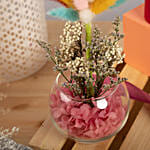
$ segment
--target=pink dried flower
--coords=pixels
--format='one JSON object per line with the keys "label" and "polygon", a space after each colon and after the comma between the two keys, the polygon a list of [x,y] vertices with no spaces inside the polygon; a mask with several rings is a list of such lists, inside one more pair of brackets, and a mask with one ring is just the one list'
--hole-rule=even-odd
{"label": "pink dried flower", "polygon": [[73,2],[76,8],[79,10],[87,9],[88,7],[88,1],[86,0],[73,0]]}

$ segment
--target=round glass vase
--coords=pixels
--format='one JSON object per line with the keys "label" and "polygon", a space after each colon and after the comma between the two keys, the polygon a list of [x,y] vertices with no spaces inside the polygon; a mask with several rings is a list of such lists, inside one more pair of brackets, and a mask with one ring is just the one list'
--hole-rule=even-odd
{"label": "round glass vase", "polygon": [[[90,143],[99,142],[110,138],[115,135],[122,129],[126,122],[128,118],[130,101],[127,89],[125,84],[123,83],[122,83],[111,89],[103,95],[100,97],[88,99],[80,99],[79,96],[73,96],[73,93],[67,88],[63,86],[66,81],[63,77],[62,75],[58,74],[58,75],[54,84],[51,90],[50,97],[50,107],[51,119],[56,129],[64,135],[78,142],[83,143]],[[107,102],[107,107],[103,109],[99,109],[98,102],[102,101],[102,100]],[[88,103],[79,102],[82,100],[83,101],[89,102],[88,101],[92,102],[93,106],[92,106]]]}

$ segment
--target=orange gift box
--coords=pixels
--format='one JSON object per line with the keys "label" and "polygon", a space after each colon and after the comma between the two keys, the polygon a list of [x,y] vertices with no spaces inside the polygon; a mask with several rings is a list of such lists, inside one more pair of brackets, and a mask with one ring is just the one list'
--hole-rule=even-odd
{"label": "orange gift box", "polygon": [[125,36],[124,41],[124,51],[126,55],[125,62],[137,69],[146,74],[150,76],[150,24],[145,21],[144,14],[144,4],[143,4],[138,7],[128,12],[123,15],[123,27]]}

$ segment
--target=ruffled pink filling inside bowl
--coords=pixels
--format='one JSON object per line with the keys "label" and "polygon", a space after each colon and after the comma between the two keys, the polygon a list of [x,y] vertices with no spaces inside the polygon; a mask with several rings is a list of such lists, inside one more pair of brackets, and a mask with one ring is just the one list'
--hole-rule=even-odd
{"label": "ruffled pink filling inside bowl", "polygon": [[53,119],[58,126],[65,131],[72,137],[90,139],[96,139],[108,136],[118,130],[122,124],[123,120],[124,120],[127,113],[127,105],[123,104],[122,101],[123,95],[122,97],[123,89],[124,88],[119,88],[110,96],[105,97],[106,101],[107,99],[108,105],[106,109],[100,109],[96,106],[96,102],[92,102],[95,104],[95,107],[90,107],[90,105],[85,103],[77,102],[71,100],[70,101],[68,96],[69,94],[71,98],[72,97],[72,93],[67,89],[69,88],[56,88],[55,94],[51,94],[50,96],[51,102],[50,106]]}

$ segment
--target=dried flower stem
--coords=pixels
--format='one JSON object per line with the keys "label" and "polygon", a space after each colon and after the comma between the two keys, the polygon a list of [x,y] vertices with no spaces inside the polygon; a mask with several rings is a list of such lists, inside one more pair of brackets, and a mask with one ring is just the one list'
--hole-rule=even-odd
{"label": "dried flower stem", "polygon": [[[89,24],[85,24],[86,38],[86,42],[90,44],[91,44],[92,36],[92,26],[89,22]],[[89,61],[90,57],[90,48],[86,50],[86,59],[88,59]]]}
{"label": "dried flower stem", "polygon": [[[45,42],[41,41],[38,41],[37,39],[37,43],[48,52],[49,55],[48,56],[56,66],[57,64],[54,58],[50,55],[51,51],[49,45],[48,46]],[[65,78],[67,82],[70,82],[67,78],[62,71],[63,70],[59,70],[59,71],[64,78]]]}
{"label": "dried flower stem", "polygon": [[[91,45],[92,37],[92,26],[90,22],[89,24],[87,24],[85,25],[86,37],[86,44],[87,42],[90,46]],[[89,80],[88,83],[89,81],[88,85],[89,85],[87,88],[87,93],[88,97],[93,96],[94,96],[94,88],[91,82]],[[91,49],[89,47],[86,51],[86,59],[90,61],[90,53]],[[90,77],[92,77],[92,71],[90,71]]]}
{"label": "dried flower stem", "polygon": [[[59,71],[64,78],[65,78],[67,82],[70,82],[67,77],[66,77],[62,71],[63,70],[59,70]],[[50,58],[54,63],[56,66],[56,63],[53,57],[51,55]]]}
{"label": "dried flower stem", "polygon": [[[64,74],[62,70],[59,70],[59,71],[64,78],[65,78],[67,82],[70,82],[66,76]],[[56,66],[56,63],[53,57],[51,55],[50,58],[54,63]]]}

